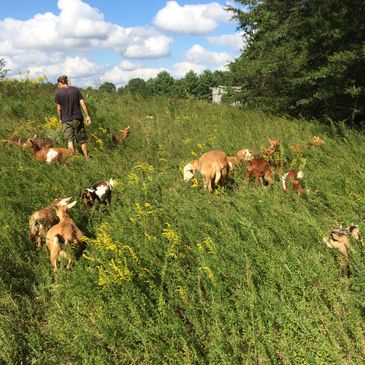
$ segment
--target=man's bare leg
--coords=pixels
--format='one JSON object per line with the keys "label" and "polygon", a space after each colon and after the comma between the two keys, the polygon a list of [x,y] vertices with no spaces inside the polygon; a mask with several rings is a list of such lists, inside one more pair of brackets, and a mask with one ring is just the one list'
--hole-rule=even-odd
{"label": "man's bare leg", "polygon": [[73,154],[75,152],[75,148],[74,143],[71,139],[71,141],[68,141],[68,149],[72,151]]}
{"label": "man's bare leg", "polygon": [[87,161],[88,159],[88,153],[86,143],[82,143],[84,144],[81,144],[81,148],[84,155]]}

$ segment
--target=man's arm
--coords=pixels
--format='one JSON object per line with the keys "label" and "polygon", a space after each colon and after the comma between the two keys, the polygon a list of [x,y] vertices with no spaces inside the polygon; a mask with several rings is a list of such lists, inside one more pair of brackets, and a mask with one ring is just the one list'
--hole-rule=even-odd
{"label": "man's arm", "polygon": [[60,125],[62,121],[61,118],[61,106],[62,105],[58,104],[56,105],[56,109],[58,117],[58,118]]}
{"label": "man's arm", "polygon": [[86,103],[84,99],[81,99],[80,102],[80,104],[83,110],[86,117],[86,121],[85,119],[86,125],[90,125],[91,124],[91,120],[88,110]]}

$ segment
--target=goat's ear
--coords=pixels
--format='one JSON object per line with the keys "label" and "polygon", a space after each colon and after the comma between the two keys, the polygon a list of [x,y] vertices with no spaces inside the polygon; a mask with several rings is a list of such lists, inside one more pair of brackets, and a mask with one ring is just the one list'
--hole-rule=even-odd
{"label": "goat's ear", "polygon": [[75,200],[74,202],[67,204],[67,208],[70,209],[77,203]]}
{"label": "goat's ear", "polygon": [[37,138],[37,137],[36,133],[32,138]]}

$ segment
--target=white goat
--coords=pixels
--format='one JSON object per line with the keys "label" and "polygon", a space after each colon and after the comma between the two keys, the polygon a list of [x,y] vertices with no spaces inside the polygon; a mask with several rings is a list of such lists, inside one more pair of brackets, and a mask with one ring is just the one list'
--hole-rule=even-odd
{"label": "white goat", "polygon": [[229,164],[228,159],[226,154],[222,151],[214,150],[216,151],[211,151],[204,154],[197,160],[193,160],[188,163],[184,168],[184,181],[190,181],[197,171],[203,176],[204,182],[204,187],[207,191],[212,192],[212,181],[216,184],[220,183],[224,185],[228,176],[229,168]]}

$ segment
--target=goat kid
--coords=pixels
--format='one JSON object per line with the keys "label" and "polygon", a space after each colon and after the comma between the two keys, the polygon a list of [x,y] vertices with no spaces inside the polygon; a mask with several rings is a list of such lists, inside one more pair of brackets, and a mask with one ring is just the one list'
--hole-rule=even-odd
{"label": "goat kid", "polygon": [[348,251],[351,249],[350,240],[351,237],[356,241],[360,243],[363,248],[365,248],[365,246],[360,233],[358,225],[352,224],[344,230],[340,224],[340,227],[332,230],[328,238],[326,237],[323,238],[323,242],[330,248],[335,248],[344,256],[348,259]]}
{"label": "goat kid", "polygon": [[34,156],[36,160],[43,161],[47,162],[48,163],[54,162],[59,163],[65,162],[67,159],[71,157],[73,153],[70,149],[62,148],[43,148],[38,145],[33,139],[28,139],[29,143],[32,149],[33,156]]}
{"label": "goat kid", "polygon": [[298,196],[302,196],[303,190],[302,184],[300,180],[303,179],[304,175],[302,171],[298,171],[295,169],[291,169],[281,177],[282,185],[285,192],[288,193],[288,189],[287,180],[290,180],[291,183]]}
{"label": "goat kid", "polygon": [[67,269],[70,269],[72,264],[72,257],[65,251],[66,247],[71,247],[76,244],[80,245],[82,244],[83,234],[81,230],[76,225],[72,218],[68,214],[68,210],[72,208],[76,203],[76,201],[68,204],[56,205],[56,213],[60,221],[49,229],[46,235],[46,245],[50,252],[50,260],[54,268],[54,272],[58,271],[57,261],[59,257],[68,261]]}
{"label": "goat kid", "polygon": [[114,180],[111,178],[109,181],[105,180],[96,183],[85,189],[82,195],[82,202],[86,208],[91,208],[95,202],[102,203],[106,205],[111,203],[111,197],[112,191],[114,184]]}
{"label": "goat kid", "polygon": [[120,129],[121,134],[114,134],[112,137],[112,141],[113,145],[117,145],[118,144],[125,141],[130,133],[131,127],[129,126],[125,128],[121,130]]}
{"label": "goat kid", "polygon": [[59,205],[66,205],[71,198],[65,198],[63,199],[55,199],[52,204],[33,213],[29,220],[29,236],[32,242],[36,242],[38,247],[41,247],[42,243],[42,239],[46,237],[47,231],[54,225],[58,222],[58,218],[56,214],[56,207]]}
{"label": "goat kid", "polygon": [[259,157],[261,158],[255,158],[249,161],[247,165],[246,172],[246,182],[249,183],[252,175],[255,179],[255,184],[258,185],[259,181],[263,179],[267,182],[269,186],[271,186],[273,181],[273,178],[271,170],[268,161],[263,158]]}
{"label": "goat kid", "polygon": [[228,159],[226,154],[222,151],[214,150],[216,151],[211,151],[204,154],[197,160],[193,160],[186,165],[185,166],[183,172],[183,177],[185,182],[190,181],[194,175],[198,172],[203,176],[204,183],[204,187],[209,193],[213,192],[212,182],[216,185],[219,183],[223,185],[226,183],[229,171],[229,164]]}

